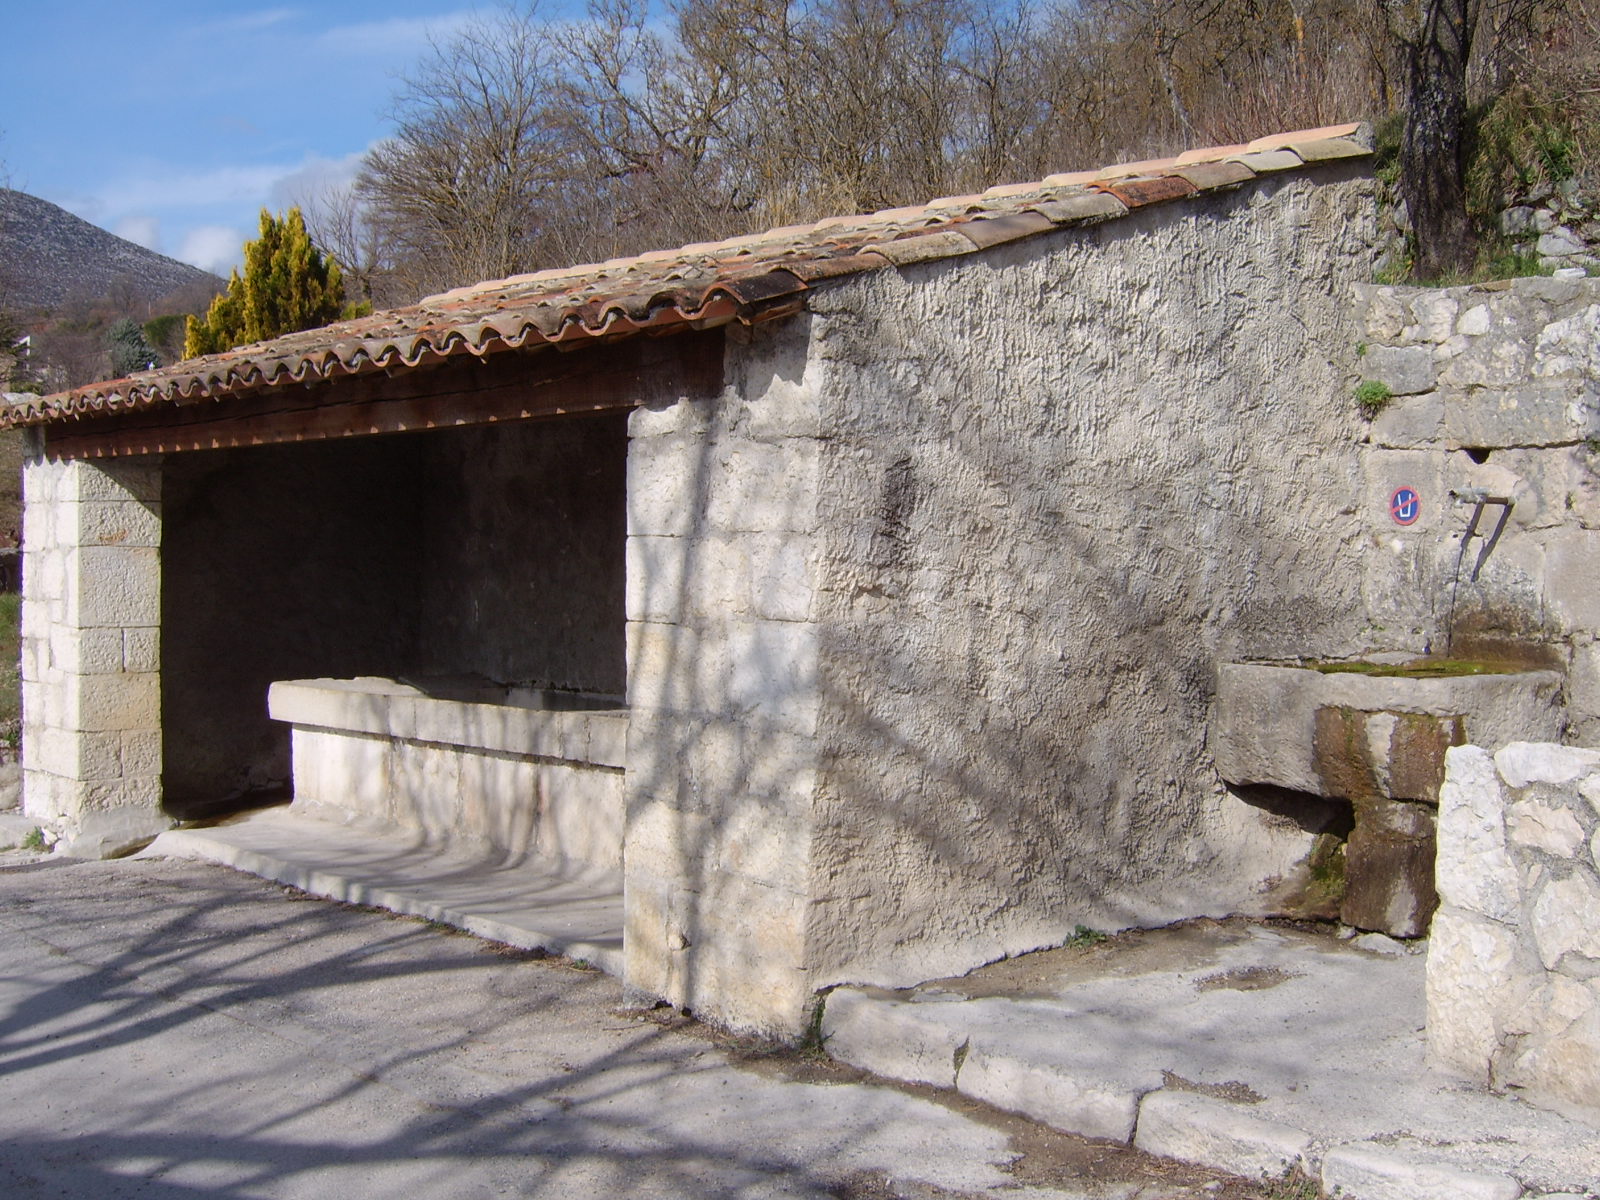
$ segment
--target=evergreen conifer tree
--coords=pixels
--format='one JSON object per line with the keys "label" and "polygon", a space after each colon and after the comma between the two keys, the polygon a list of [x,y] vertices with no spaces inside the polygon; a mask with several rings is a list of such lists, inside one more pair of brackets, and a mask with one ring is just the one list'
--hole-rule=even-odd
{"label": "evergreen conifer tree", "polygon": [[114,377],[122,377],[151,368],[161,362],[158,353],[149,345],[139,324],[130,318],[125,317],[113,323],[108,330],[106,339],[110,357],[111,370]]}
{"label": "evergreen conifer tree", "polygon": [[233,271],[226,292],[216,298],[204,318],[190,317],[186,328],[185,356],[191,358],[327,324],[339,317],[343,303],[343,281],[338,263],[330,256],[324,256],[311,240],[298,206],[279,219],[262,209],[259,238],[245,245],[243,274]]}

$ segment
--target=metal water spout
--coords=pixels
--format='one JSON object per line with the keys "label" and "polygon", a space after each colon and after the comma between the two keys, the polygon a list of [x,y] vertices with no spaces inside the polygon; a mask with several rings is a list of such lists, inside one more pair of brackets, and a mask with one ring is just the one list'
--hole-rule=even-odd
{"label": "metal water spout", "polygon": [[[1463,488],[1450,490],[1450,498],[1457,504],[1473,504],[1473,511],[1466,528],[1461,536],[1452,582],[1450,606],[1446,624],[1446,651],[1448,655],[1453,637],[1454,616],[1460,571],[1468,544],[1474,536],[1486,537],[1469,577],[1469,581],[1476,582],[1485,563],[1505,529],[1513,504],[1511,497],[1491,495],[1486,488]],[[1500,506],[1500,515],[1491,532],[1486,536],[1478,533],[1485,507],[1492,504]]]}

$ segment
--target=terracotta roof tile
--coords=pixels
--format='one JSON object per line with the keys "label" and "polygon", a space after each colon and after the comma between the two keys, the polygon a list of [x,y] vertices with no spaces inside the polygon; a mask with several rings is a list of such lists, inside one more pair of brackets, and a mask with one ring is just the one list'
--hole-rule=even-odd
{"label": "terracotta roof tile", "polygon": [[964,255],[1064,226],[1120,218],[1132,208],[1179,200],[1208,189],[1243,185],[1259,175],[1370,153],[1370,132],[1353,124],[1258,138],[1247,145],[1195,149],[1178,156],[1102,167],[864,215],[851,215],[585,265],[549,269],[454,289],[404,307],[20,404],[0,413],[0,425],[40,424],[77,417],[218,399],[260,389],[413,367],[460,355],[486,356],[510,349],[566,345],[742,321],[750,324],[799,310],[811,285],[844,276]]}
{"label": "terracotta roof tile", "polygon": [[1081,191],[1058,198],[1046,199],[1030,205],[1028,209],[1040,213],[1056,224],[1067,224],[1097,219],[1106,219],[1125,215],[1129,209],[1126,204],[1109,192],[1089,191]]}
{"label": "terracotta roof tile", "polygon": [[1240,160],[1223,161],[1195,162],[1181,167],[1174,173],[1203,191],[1235,185],[1255,178],[1257,174]]}
{"label": "terracotta roof tile", "polygon": [[1175,165],[1181,167],[1198,163],[1214,162],[1249,151],[1251,147],[1245,144],[1195,149],[1181,153],[1174,160]]}
{"label": "terracotta roof tile", "polygon": [[1350,123],[1312,129],[1268,135],[1254,139],[1248,144],[1248,148],[1253,151],[1278,149],[1290,146],[1297,141],[1339,138],[1350,138],[1361,130],[1360,124]]}
{"label": "terracotta roof tile", "polygon": [[1365,156],[1371,152],[1367,147],[1348,137],[1332,137],[1313,139],[1298,139],[1291,141],[1283,148],[1291,151],[1307,162],[1322,161],[1333,159]]}
{"label": "terracotta roof tile", "polygon": [[1304,161],[1293,151],[1286,149],[1251,151],[1231,157],[1225,161],[1242,163],[1258,174],[1297,168],[1304,165]]}
{"label": "terracotta roof tile", "polygon": [[1097,175],[1097,181],[1112,180],[1146,175],[1151,176],[1164,175],[1170,172],[1176,163],[1175,157],[1168,157],[1159,159],[1143,160],[1102,169]]}

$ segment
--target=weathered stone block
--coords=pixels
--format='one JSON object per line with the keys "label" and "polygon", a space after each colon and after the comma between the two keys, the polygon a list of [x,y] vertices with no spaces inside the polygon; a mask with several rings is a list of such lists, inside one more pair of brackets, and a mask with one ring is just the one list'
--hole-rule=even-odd
{"label": "weathered stone block", "polygon": [[1453,296],[1441,290],[1419,290],[1411,293],[1409,303],[1414,323],[1414,330],[1407,330],[1407,336],[1423,341],[1441,343],[1450,338],[1461,303]]}
{"label": "weathered stone block", "polygon": [[1600,427],[1592,397],[1574,394],[1570,386],[1525,385],[1506,389],[1485,389],[1449,398],[1444,406],[1444,437],[1453,445],[1485,448],[1562,446],[1585,440]]}
{"label": "weathered stone block", "polygon": [[65,727],[87,732],[115,732],[158,729],[160,725],[160,676],[154,673],[123,673],[111,675],[80,676],[68,690]]}
{"label": "weathered stone block", "polygon": [[60,506],[61,510],[69,519],[76,518],[75,543],[84,546],[158,547],[161,543],[161,518],[158,508],[134,502],[102,502]]}
{"label": "weathered stone block", "polygon": [[916,1006],[909,1003],[878,999],[848,988],[839,988],[827,996],[822,1029],[827,1053],[834,1059],[887,1078],[945,1088],[955,1087],[957,1054],[965,1048],[966,1038],[952,1027],[914,1019]]}
{"label": "weathered stone block", "polygon": [[76,563],[69,566],[69,573],[76,570],[76,580],[69,583],[66,623],[80,627],[152,627],[160,624],[160,573],[159,550],[147,547],[109,547],[91,546],[76,550]]}
{"label": "weathered stone block", "polygon": [[[1580,379],[1591,388],[1600,374],[1600,303],[1592,303],[1580,311],[1552,322],[1542,330],[1534,347],[1531,372],[1534,377],[1544,378]],[[1578,281],[1552,281],[1577,285]]]}
{"label": "weathered stone block", "polygon": [[139,730],[122,732],[121,737],[120,757],[123,772],[128,775],[159,775],[162,768],[162,735],[159,731]]}
{"label": "weathered stone block", "polygon": [[628,431],[630,439],[654,438],[680,434],[699,435],[711,429],[722,401],[717,399],[697,399],[679,398],[674,400],[660,399],[637,407],[629,414]]}
{"label": "weathered stone block", "polygon": [[125,669],[124,650],[124,630],[115,627],[78,630],[63,626],[59,626],[52,630],[48,643],[52,665],[64,672],[75,675],[101,675],[121,673]]}
{"label": "weathered stone block", "polygon": [[1363,316],[1365,334],[1370,338],[1386,342],[1398,341],[1410,320],[1408,310],[1394,288],[1367,284],[1357,284],[1354,291],[1364,307]]}
{"label": "weathered stone block", "polygon": [[790,439],[777,443],[737,443],[720,451],[720,463],[708,496],[707,523],[717,530],[764,532],[809,532],[815,527],[819,470],[819,443],[809,439]]}
{"label": "weathered stone block", "polygon": [[812,619],[815,595],[814,575],[810,560],[812,542],[805,536],[782,538],[766,536],[750,540],[747,551],[750,575],[749,584],[751,607],[756,616],[765,620],[804,622]]}
{"label": "weathered stone block", "polygon": [[150,672],[160,670],[160,630],[153,628],[129,628],[123,630],[123,669],[132,672]]}
{"label": "weathered stone block", "polygon": [[75,857],[98,858],[117,857],[141,848],[173,824],[153,803],[133,803],[107,808],[76,812],[65,826],[63,835],[56,852]]}
{"label": "weathered stone block", "polygon": [[1600,979],[1581,983],[1554,975],[1528,1008],[1544,1019],[1526,1023],[1535,1027],[1516,1040],[1499,1071],[1502,1086],[1515,1087],[1536,1103],[1560,1108],[1591,1124],[1600,1124]]}
{"label": "weathered stone block", "polygon": [[1298,1128],[1254,1116],[1239,1105],[1193,1093],[1166,1089],[1145,1095],[1140,1103],[1134,1145],[1148,1153],[1220,1169],[1252,1179],[1277,1179],[1292,1168],[1306,1164],[1313,1138]]}
{"label": "weathered stone block", "polygon": [[1588,960],[1593,974],[1600,974],[1600,902],[1600,887],[1590,875],[1585,872],[1547,882],[1534,899],[1530,914],[1532,934],[1545,970],[1555,970],[1579,965],[1566,962],[1569,955]]}
{"label": "weathered stone block", "polygon": [[341,808],[366,816],[388,819],[391,787],[389,776],[388,742],[385,738],[324,731],[298,726],[292,732],[292,757],[296,803],[308,801]]}
{"label": "weathered stone block", "polygon": [[701,527],[715,469],[713,445],[676,435],[632,441],[629,446],[627,477],[627,531],[630,538],[647,535],[683,537],[695,533]]}
{"label": "weathered stone block", "polygon": [[813,625],[785,622],[741,622],[728,630],[727,643],[730,669],[727,679],[727,704],[732,711],[757,710],[771,725],[805,735],[815,729],[819,710],[818,677],[818,635]]}
{"label": "weathered stone block", "polygon": [[1600,587],[1595,586],[1600,568],[1600,531],[1569,530],[1552,539],[1546,548],[1545,601],[1552,616],[1568,631],[1600,631]]}
{"label": "weathered stone block", "polygon": [[1429,1052],[1442,1066],[1487,1083],[1490,1070],[1501,1043],[1497,1013],[1504,995],[1515,986],[1516,940],[1511,928],[1446,905],[1435,915],[1429,941],[1426,980],[1427,1017],[1425,1025]]}
{"label": "weathered stone block", "polygon": [[1522,741],[1506,744],[1494,754],[1494,766],[1508,787],[1519,790],[1536,783],[1560,786],[1575,783],[1600,770],[1600,751],[1578,747]]}
{"label": "weathered stone block", "polygon": [[1507,823],[1511,842],[1516,845],[1536,849],[1560,858],[1573,857],[1585,842],[1584,830],[1570,810],[1553,806],[1534,799],[1525,799],[1513,803],[1508,810]]}
{"label": "weathered stone block", "polygon": [[1413,449],[1435,446],[1443,441],[1445,408],[1443,399],[1435,394],[1430,394],[1398,396],[1371,421],[1370,434],[1373,444],[1386,448]]}
{"label": "weathered stone block", "polygon": [[1099,1079],[1084,1073],[1060,1070],[1049,1064],[1023,1060],[1004,1052],[990,1050],[980,1036],[973,1039],[957,1081],[958,1091],[1007,1111],[1019,1113],[1063,1131],[1128,1144],[1133,1138],[1141,1090],[1115,1078]]}
{"label": "weathered stone block", "polygon": [[1334,1147],[1324,1155],[1321,1174],[1322,1186],[1329,1195],[1348,1196],[1363,1200],[1516,1200],[1523,1192],[1519,1182],[1508,1176],[1469,1172],[1366,1143]]}
{"label": "weathered stone block", "polygon": [[626,547],[626,617],[631,621],[682,622],[696,612],[692,597],[688,595],[685,572],[691,558],[691,544],[686,538],[635,535],[628,537]]}
{"label": "weathered stone block", "polygon": [[159,458],[153,456],[140,459],[126,459],[91,461],[77,459],[68,465],[63,489],[58,495],[64,499],[70,493],[80,502],[134,502],[149,505],[160,505],[162,478]]}
{"label": "weathered stone block", "polygon": [[1355,825],[1346,847],[1346,885],[1340,913],[1342,921],[1356,928],[1381,931],[1395,937],[1412,938],[1426,933],[1437,902],[1434,880],[1435,845],[1432,810],[1423,805],[1381,799],[1358,804]]}
{"label": "weathered stone block", "polygon": [[803,966],[805,914],[809,904],[803,898],[728,877],[705,879],[705,891],[654,875],[648,864],[636,864],[630,854],[625,889],[625,983],[636,991],[662,998],[715,1023],[793,1038],[802,1030],[811,1001],[810,978]]}
{"label": "weathered stone block", "polygon": [[1431,351],[1424,347],[1401,347],[1371,346],[1361,360],[1359,369],[1364,377],[1386,385],[1395,396],[1404,396],[1432,391],[1437,384],[1438,374]]}
{"label": "weathered stone block", "polygon": [[1447,778],[1441,791],[1435,878],[1441,901],[1498,921],[1515,921],[1518,908],[1519,881],[1506,844],[1503,813],[1506,800],[1493,758],[1479,746],[1461,746],[1447,752]]}
{"label": "weathered stone block", "polygon": [[[535,848],[542,857],[619,871],[623,863],[624,831],[623,781],[620,773],[545,764],[538,769],[535,783],[539,817]],[[471,788],[471,780],[464,772],[463,787]]]}
{"label": "weathered stone block", "polygon": [[1478,337],[1489,332],[1493,322],[1489,306],[1485,304],[1477,304],[1463,312],[1457,323],[1457,334],[1468,337]]}

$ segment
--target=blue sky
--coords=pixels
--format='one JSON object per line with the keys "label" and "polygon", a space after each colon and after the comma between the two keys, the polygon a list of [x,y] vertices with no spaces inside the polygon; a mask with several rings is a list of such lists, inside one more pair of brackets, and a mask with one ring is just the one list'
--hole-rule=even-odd
{"label": "blue sky", "polygon": [[444,39],[473,13],[469,4],[390,0],[378,5],[337,0],[281,5],[185,0],[145,3],[138,0],[25,0],[6,14],[6,66],[0,73],[0,156],[12,186],[49,200],[104,228],[164,253],[223,273],[236,262],[263,206],[278,210],[318,190],[326,180],[348,178],[361,154],[390,128],[384,115],[404,74],[428,52],[430,36]]}

